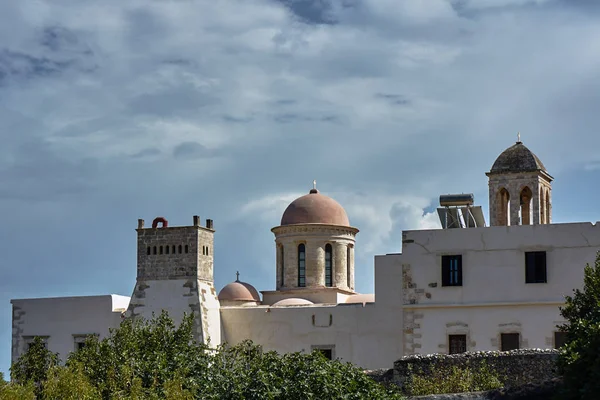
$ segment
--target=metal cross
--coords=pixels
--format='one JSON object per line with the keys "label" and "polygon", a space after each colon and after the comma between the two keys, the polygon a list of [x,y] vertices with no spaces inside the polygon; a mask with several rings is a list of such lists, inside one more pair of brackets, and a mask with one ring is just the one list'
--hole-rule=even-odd
{"label": "metal cross", "polygon": [[517,136],[518,138],[518,142],[521,142],[521,136],[519,131]]}
{"label": "metal cross", "polygon": [[239,275],[240,275],[238,270],[237,272],[236,270],[236,281],[239,281]]}
{"label": "metal cross", "polygon": [[316,189],[316,180],[313,180],[313,189]]}

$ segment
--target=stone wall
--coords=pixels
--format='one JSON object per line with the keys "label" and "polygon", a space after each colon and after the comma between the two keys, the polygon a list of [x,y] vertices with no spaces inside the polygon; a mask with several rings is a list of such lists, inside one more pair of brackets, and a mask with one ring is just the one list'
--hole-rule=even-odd
{"label": "stone wall", "polygon": [[138,258],[137,275],[138,280],[150,280],[179,279],[189,277],[211,282],[213,281],[213,267],[214,233],[211,220],[207,220],[207,227],[200,226],[198,218],[194,218],[194,226],[143,228],[143,220],[139,220],[137,247]]}
{"label": "stone wall", "polygon": [[412,372],[418,371],[422,374],[428,374],[432,367],[445,369],[453,366],[477,368],[485,363],[491,370],[496,372],[506,388],[547,381],[557,377],[557,373],[555,365],[559,352],[555,350],[529,349],[531,350],[515,350],[507,352],[491,351],[472,352],[453,355],[436,354],[423,356],[419,355],[411,355],[395,361],[393,371],[393,382],[402,387]]}

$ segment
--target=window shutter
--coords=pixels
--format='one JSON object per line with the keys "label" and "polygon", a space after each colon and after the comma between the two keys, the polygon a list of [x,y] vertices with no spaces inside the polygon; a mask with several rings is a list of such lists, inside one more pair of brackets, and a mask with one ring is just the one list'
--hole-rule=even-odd
{"label": "window shutter", "polygon": [[536,260],[535,253],[529,252],[528,251],[525,255],[525,261],[526,279],[526,283],[534,283],[535,281],[535,262]]}
{"label": "window shutter", "polygon": [[442,277],[442,286],[449,286],[450,284],[450,258],[447,256],[442,256],[441,259],[442,269],[441,267]]}
{"label": "window shutter", "polygon": [[456,256],[457,260],[457,266],[458,270],[457,272],[458,280],[457,285],[463,286],[462,285],[463,280],[462,267],[462,255],[458,255]]}
{"label": "window shutter", "polygon": [[546,252],[544,251],[542,252],[537,252],[536,255],[536,263],[535,261],[536,269],[536,274],[537,282],[547,282],[547,278],[546,273],[547,275],[546,260]]}

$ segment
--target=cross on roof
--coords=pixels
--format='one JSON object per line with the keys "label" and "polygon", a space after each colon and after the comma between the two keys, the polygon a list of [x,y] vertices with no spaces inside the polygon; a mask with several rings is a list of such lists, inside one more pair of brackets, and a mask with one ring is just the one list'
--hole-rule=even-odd
{"label": "cross on roof", "polygon": [[239,275],[240,275],[238,270],[237,272],[236,270],[236,282],[239,282]]}

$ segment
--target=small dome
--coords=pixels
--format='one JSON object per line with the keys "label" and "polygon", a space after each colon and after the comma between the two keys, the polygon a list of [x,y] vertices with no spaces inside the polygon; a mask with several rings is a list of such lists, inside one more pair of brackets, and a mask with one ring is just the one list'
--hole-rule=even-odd
{"label": "small dome", "polygon": [[253,301],[260,302],[260,297],[258,291],[251,285],[247,283],[238,281],[235,281],[228,284],[219,292],[218,297],[219,301]]}
{"label": "small dome", "polygon": [[501,153],[494,163],[490,171],[491,174],[498,173],[532,172],[539,171],[546,171],[546,170],[543,164],[536,155],[527,148],[522,142],[518,141],[518,142]]}
{"label": "small dome", "polygon": [[308,305],[313,305],[314,303],[308,300],[300,298],[289,298],[278,301],[271,306],[275,307],[280,306],[289,306]]}
{"label": "small dome", "polygon": [[348,217],[343,207],[333,199],[327,196],[320,194],[317,189],[312,189],[308,194],[300,197],[293,201],[287,208],[283,214],[281,221],[281,225],[307,224],[324,224],[344,226],[350,226]]}
{"label": "small dome", "polygon": [[352,295],[347,298],[345,302],[347,304],[356,304],[363,303],[361,304],[370,303],[374,303],[375,301],[375,295],[373,294],[355,294],[357,295]]}

